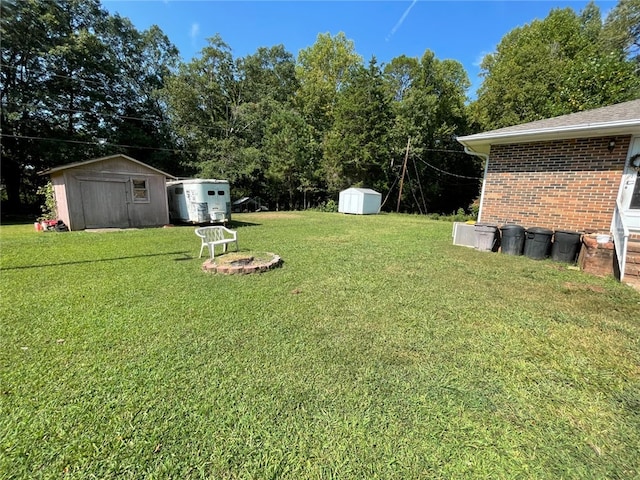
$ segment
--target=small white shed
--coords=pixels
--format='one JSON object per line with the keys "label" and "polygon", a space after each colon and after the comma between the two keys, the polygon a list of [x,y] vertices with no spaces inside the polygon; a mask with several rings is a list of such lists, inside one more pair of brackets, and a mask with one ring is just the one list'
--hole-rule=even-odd
{"label": "small white shed", "polygon": [[339,206],[338,210],[340,213],[357,214],[375,214],[379,213],[381,202],[381,194],[371,189],[351,187],[340,192],[339,197]]}

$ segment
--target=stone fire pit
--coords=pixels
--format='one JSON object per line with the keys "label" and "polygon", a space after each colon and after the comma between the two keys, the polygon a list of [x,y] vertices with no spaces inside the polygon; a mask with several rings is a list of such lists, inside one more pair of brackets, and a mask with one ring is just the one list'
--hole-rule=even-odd
{"label": "stone fire pit", "polygon": [[204,271],[212,273],[229,274],[247,274],[264,272],[270,269],[278,267],[281,263],[281,258],[277,254],[266,252],[232,252],[218,256],[214,259],[205,261],[202,267]]}

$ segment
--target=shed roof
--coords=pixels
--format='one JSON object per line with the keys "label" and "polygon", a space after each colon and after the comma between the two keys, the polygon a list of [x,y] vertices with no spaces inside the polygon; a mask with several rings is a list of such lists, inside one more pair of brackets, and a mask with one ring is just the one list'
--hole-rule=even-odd
{"label": "shed roof", "polygon": [[371,189],[355,187],[351,187],[344,190],[342,191],[357,191],[358,193],[367,194],[378,195],[382,195],[374,190]]}
{"label": "shed roof", "polygon": [[122,158],[142,166],[158,173],[170,179],[175,179],[176,177],[151,166],[126,155],[122,154],[113,155],[77,162],[66,164],[39,172],[40,175],[46,175],[58,172],[64,170],[81,166],[83,166],[108,160],[118,158]]}
{"label": "shed roof", "polygon": [[508,144],[571,138],[628,134],[640,134],[640,99],[581,112],[574,113],[503,128],[456,138],[460,143],[465,146],[469,153],[488,154],[492,144]]}

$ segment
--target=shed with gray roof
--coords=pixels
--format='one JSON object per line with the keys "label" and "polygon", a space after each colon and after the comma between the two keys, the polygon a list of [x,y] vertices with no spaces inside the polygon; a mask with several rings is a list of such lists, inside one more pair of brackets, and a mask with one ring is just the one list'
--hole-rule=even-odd
{"label": "shed with gray roof", "polygon": [[64,165],[50,169],[41,173],[50,176],[53,186],[58,216],[72,230],[103,228],[122,228],[160,226],[169,223],[166,181],[175,177],[137,160],[122,154],[108,156]]}

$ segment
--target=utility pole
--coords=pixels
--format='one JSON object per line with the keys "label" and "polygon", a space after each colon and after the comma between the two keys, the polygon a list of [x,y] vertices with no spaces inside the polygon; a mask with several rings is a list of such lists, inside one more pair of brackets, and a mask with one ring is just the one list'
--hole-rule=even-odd
{"label": "utility pole", "polygon": [[401,198],[403,187],[404,176],[405,176],[408,157],[410,144],[410,137],[408,137],[407,145],[406,150],[402,171],[400,182],[398,199],[397,204],[397,208],[396,213],[399,213]]}

